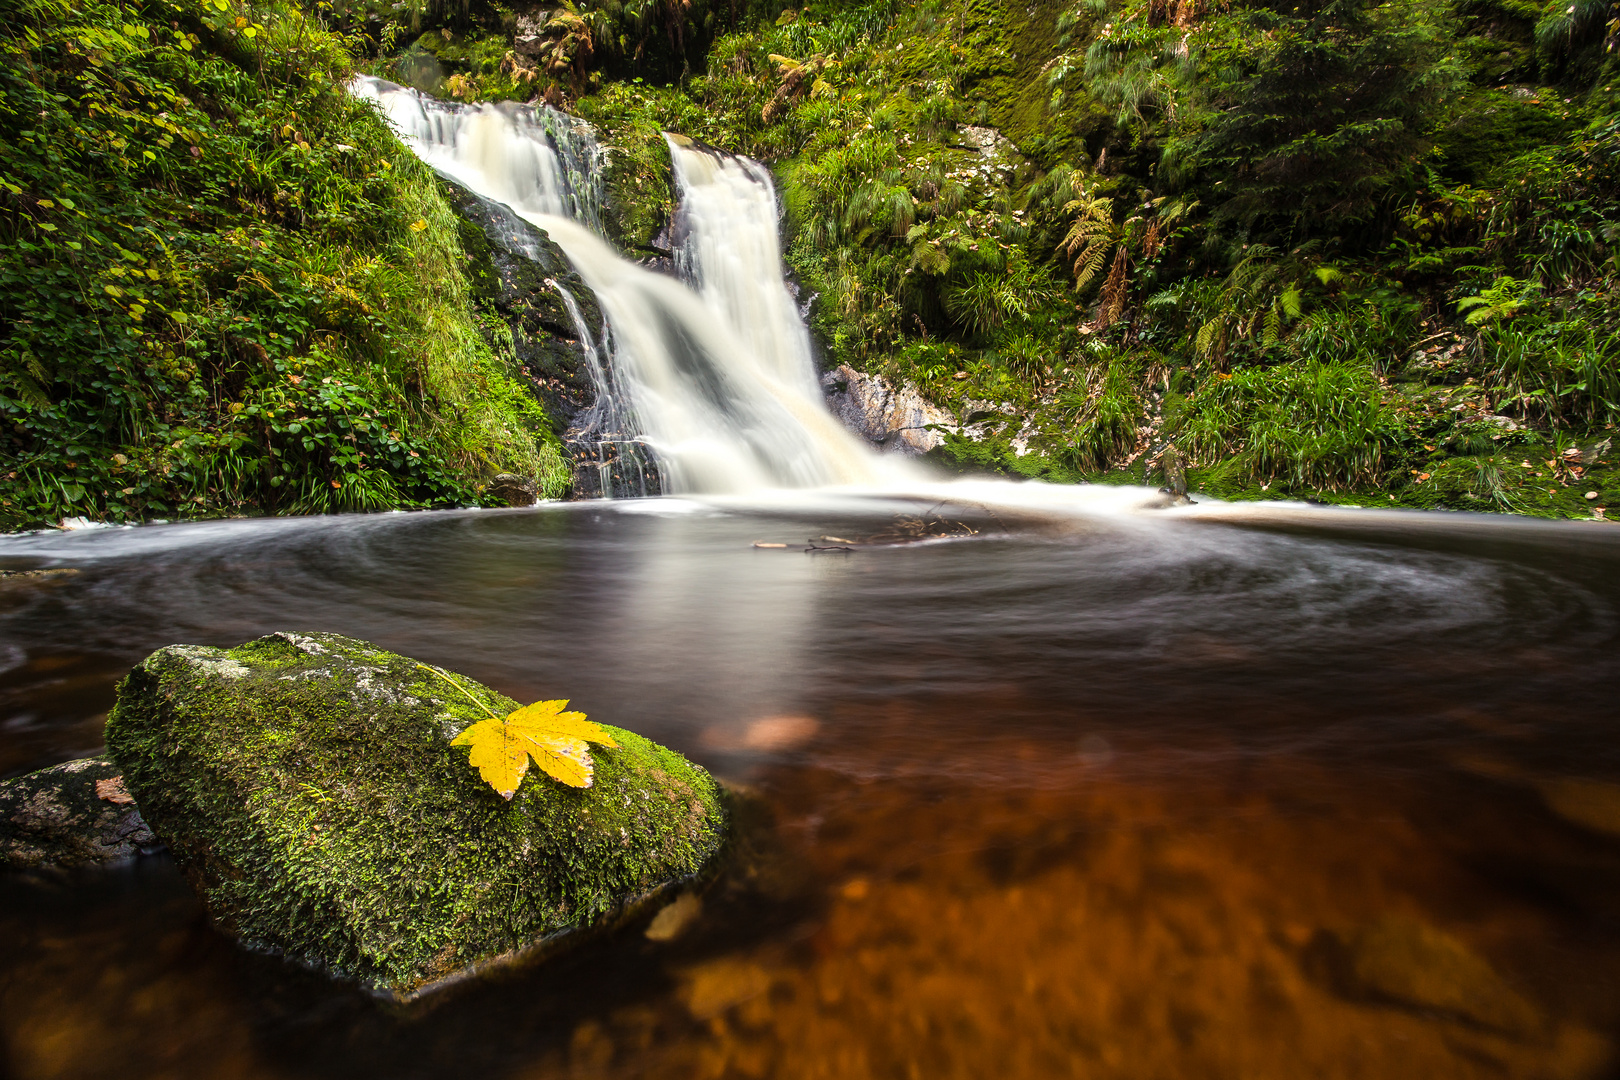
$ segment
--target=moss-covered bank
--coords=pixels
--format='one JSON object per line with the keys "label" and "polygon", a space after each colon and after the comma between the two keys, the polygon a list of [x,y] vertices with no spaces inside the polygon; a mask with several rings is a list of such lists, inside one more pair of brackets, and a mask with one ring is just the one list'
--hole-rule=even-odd
{"label": "moss-covered bank", "polygon": [[375,111],[345,94],[353,44],[293,4],[198,3],[193,0],[0,0],[0,529],[78,517],[115,521],[214,515],[382,509],[471,503],[485,480],[502,471],[531,477],[550,496],[568,483],[560,446],[511,349],[505,324],[481,305],[466,278],[457,222],[430,171],[401,146]]}
{"label": "moss-covered bank", "polygon": [[157,651],[123,680],[107,729],[108,748],[152,828],[169,847],[221,927],[246,941],[394,995],[406,996],[469,967],[589,926],[667,884],[699,874],[723,843],[727,818],[715,780],[680,755],[627,731],[610,728],[619,748],[592,747],[596,781],[587,789],[568,788],[532,771],[508,803],[483,782],[451,739],[492,710],[503,715],[518,704],[463,677],[455,685],[411,659],[338,635],[281,633],[228,650],[176,645]]}

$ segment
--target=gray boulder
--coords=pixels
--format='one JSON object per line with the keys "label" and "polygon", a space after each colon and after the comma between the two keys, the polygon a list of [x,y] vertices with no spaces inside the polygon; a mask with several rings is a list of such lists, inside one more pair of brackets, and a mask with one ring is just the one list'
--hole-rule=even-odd
{"label": "gray boulder", "polygon": [[156,840],[125,788],[118,767],[106,758],[86,758],[67,762],[0,784],[0,866],[13,870],[62,869],[110,863],[130,859],[157,846]]}
{"label": "gray boulder", "polygon": [[845,364],[822,377],[823,390],[829,409],[845,426],[883,451],[908,455],[922,455],[942,445],[944,441],[936,426],[954,427],[953,416],[924,399],[916,386],[908,382],[897,389],[881,376],[864,374]]}

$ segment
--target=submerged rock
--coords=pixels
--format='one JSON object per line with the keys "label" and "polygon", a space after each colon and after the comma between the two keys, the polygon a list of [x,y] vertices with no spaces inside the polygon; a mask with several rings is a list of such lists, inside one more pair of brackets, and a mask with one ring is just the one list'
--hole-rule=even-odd
{"label": "submerged rock", "polygon": [[1613,837],[1620,837],[1620,785],[1597,780],[1571,777],[1557,777],[1540,780],[1535,783],[1550,810],[1565,820],[1595,832]]}
{"label": "submerged rock", "polygon": [[714,779],[684,757],[630,732],[609,728],[618,748],[592,746],[595,780],[590,788],[567,788],[532,768],[509,802],[484,783],[452,739],[479,720],[509,712],[518,704],[464,677],[449,678],[410,659],[339,635],[278,633],[229,650],[176,644],[153,653],[123,680],[108,726],[108,745],[141,807],[222,928],[246,941],[403,1000],[493,962],[544,954],[569,934],[605,926],[702,871],[723,844],[727,817]]}
{"label": "submerged rock", "polygon": [[1317,964],[1339,992],[1352,1000],[1372,1001],[1422,1010],[1515,1036],[1536,1033],[1545,1025],[1538,1011],[1499,976],[1489,963],[1460,941],[1438,929],[1411,919],[1390,916],[1346,934],[1320,934],[1312,949]]}
{"label": "submerged rock", "polygon": [[158,843],[122,783],[119,768],[105,758],[87,758],[67,762],[0,784],[0,866],[14,870],[70,868],[130,860]]}

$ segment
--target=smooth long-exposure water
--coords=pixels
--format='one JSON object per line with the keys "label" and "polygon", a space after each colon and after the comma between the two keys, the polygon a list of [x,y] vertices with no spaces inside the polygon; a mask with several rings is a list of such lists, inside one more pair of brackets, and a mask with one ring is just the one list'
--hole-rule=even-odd
{"label": "smooth long-exposure water", "polygon": [[[1615,738],[1620,600],[1620,534],[1603,528],[1452,516],[1285,511],[1055,516],[894,500],[813,497],[794,509],[656,499],[483,511],[207,523],[0,539],[0,565],[69,567],[77,574],[0,581],[0,777],[97,751],[115,680],[149,651],[173,641],[229,645],[281,628],[337,631],[467,673],[522,701],[565,696],[593,719],[637,730],[690,756],[751,795],[741,848],[684,933],[656,942],[636,928],[534,970],[506,976],[404,1015],[217,935],[165,855],[71,879],[0,879],[0,1072],[15,1077],[1210,1077],[1613,1077],[1620,1026],[1620,762]],[[867,537],[929,510],[979,530],[969,538],[805,554],[806,537]]]}

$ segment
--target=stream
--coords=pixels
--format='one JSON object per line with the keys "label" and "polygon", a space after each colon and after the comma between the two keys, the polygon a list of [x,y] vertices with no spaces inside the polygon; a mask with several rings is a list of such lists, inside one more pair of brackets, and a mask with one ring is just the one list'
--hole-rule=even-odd
{"label": "stream", "polygon": [[[647,499],[494,510],[200,523],[0,538],[0,565],[76,571],[0,583],[0,777],[96,751],[116,678],[152,649],[175,641],[228,645],[281,628],[333,630],[464,672],[522,701],[565,696],[594,720],[631,728],[689,755],[747,796],[740,848],[681,934],[653,941],[639,928],[402,1013],[218,935],[166,855],[73,878],[0,880],[0,1057],[13,1077],[1180,1077],[1611,1076],[1620,1024],[1620,768],[1614,737],[1620,540],[1602,527],[1454,515],[1204,505],[1187,511],[1135,511],[1115,501],[1061,514],[876,496],[808,492],[789,499]],[[806,552],[806,538],[880,536],[930,515],[962,525],[951,538]]]}
{"label": "stream", "polygon": [[484,510],[202,522],[0,537],[0,568],[60,571],[0,580],[0,780],[99,751],[116,681],[150,651],[173,642],[229,646],[278,630],[338,632],[463,673],[523,702],[564,697],[593,720],[638,731],[706,766],[736,793],[736,843],[701,900],[526,970],[505,971],[402,1009],[233,943],[214,928],[166,854],[72,877],[0,876],[0,1078],[770,1078],[774,1079],[1615,1077],[1620,1058],[1620,757],[1613,731],[1620,667],[1620,532],[1591,524],[1280,505],[1174,507],[1150,489],[939,480],[917,461],[877,453],[824,409],[802,313],[783,282],[773,178],[760,164],[672,135],[671,276],[626,260],[602,238],[601,149],[583,123],[549,109],[439,102],[375,78],[353,85],[441,173],[547,232],[595,295],[606,321],[591,328],[564,291],[598,398],[574,434],[655,472],[661,496]]}

